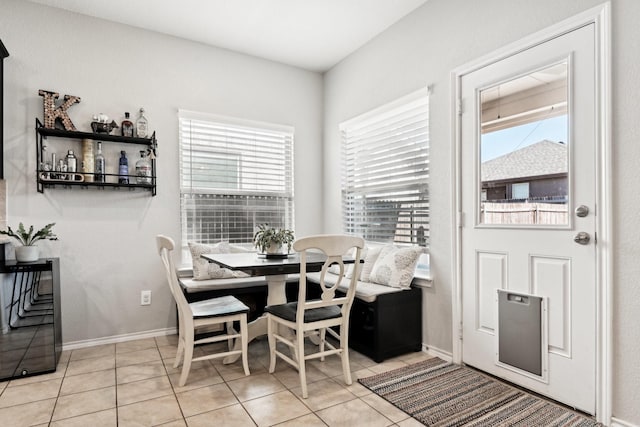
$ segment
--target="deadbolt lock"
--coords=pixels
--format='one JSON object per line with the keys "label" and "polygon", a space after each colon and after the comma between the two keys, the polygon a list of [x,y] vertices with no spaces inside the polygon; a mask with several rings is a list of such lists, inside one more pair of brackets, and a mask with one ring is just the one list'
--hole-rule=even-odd
{"label": "deadbolt lock", "polygon": [[575,212],[576,216],[579,217],[586,217],[589,213],[589,209],[588,207],[584,205],[579,205],[581,206],[576,207]]}

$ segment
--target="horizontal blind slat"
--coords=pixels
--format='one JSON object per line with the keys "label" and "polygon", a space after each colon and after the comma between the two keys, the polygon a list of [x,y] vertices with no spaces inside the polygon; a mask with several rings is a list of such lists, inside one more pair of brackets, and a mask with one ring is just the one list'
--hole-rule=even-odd
{"label": "horizontal blind slat", "polygon": [[179,116],[181,205],[183,240],[210,243],[223,240],[239,243],[251,242],[257,225],[265,222],[275,226],[291,228],[293,221],[293,134],[288,130],[261,129],[258,125],[244,126],[235,124],[194,119]]}
{"label": "horizontal blind slat", "polygon": [[392,109],[376,108],[376,114],[365,112],[366,120],[354,119],[340,125],[342,141],[342,215],[345,232],[359,234],[369,240],[427,245],[429,233],[429,198],[428,194],[429,158],[428,95],[403,105],[394,105]]}

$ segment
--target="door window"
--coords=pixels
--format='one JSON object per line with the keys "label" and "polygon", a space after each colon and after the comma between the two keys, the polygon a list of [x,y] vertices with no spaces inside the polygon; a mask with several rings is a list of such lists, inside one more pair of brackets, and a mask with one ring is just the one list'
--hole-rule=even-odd
{"label": "door window", "polygon": [[480,204],[479,224],[496,225],[555,226],[568,224],[569,177],[568,106],[568,62],[564,61],[484,89],[480,91],[480,139],[479,160],[480,179],[478,200]]}

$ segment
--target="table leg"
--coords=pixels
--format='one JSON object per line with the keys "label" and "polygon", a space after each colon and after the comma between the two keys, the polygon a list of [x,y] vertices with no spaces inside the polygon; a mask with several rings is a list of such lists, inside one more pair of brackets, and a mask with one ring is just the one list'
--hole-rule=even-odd
{"label": "table leg", "polygon": [[[264,277],[266,278],[268,288],[267,305],[272,305],[283,304],[287,302],[286,297],[286,281],[287,275],[269,275]],[[264,314],[248,324],[248,341],[250,342],[257,337],[262,336],[267,334],[267,321],[266,314]],[[233,363],[240,358],[240,354],[236,354],[223,359],[223,364],[228,364]],[[239,339],[236,339],[235,341],[233,350],[241,350],[241,343]]]}

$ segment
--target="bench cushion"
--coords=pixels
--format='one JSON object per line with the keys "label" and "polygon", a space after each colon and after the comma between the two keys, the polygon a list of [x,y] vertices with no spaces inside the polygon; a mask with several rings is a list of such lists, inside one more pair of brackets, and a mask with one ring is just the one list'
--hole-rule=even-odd
{"label": "bench cushion", "polygon": [[[379,295],[403,291],[403,289],[376,284],[370,282],[358,281],[356,287],[355,297],[366,302],[374,302]],[[307,273],[307,279],[312,282],[316,283],[320,283],[320,272]],[[338,276],[330,273],[325,274],[325,280],[327,283],[334,284],[337,280]],[[345,293],[347,292],[350,280],[343,279],[342,283],[339,285],[338,289]]]}

